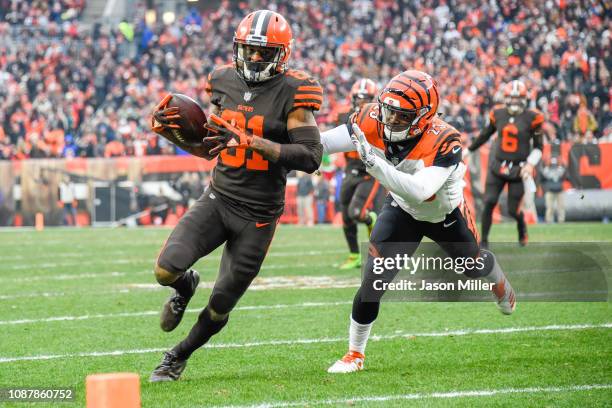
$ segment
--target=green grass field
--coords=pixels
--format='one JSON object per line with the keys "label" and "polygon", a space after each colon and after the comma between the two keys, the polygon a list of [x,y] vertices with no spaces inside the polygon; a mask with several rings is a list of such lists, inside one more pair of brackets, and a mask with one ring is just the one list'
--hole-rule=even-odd
{"label": "green grass field", "polygon": [[[384,303],[372,333],[376,336],[368,345],[365,372],[342,376],[326,374],[326,368],[346,351],[348,319],[359,276],[359,270],[341,272],[332,266],[342,261],[347,253],[340,229],[329,227],[303,228],[281,225],[257,282],[241,301],[225,330],[191,358],[182,379],[176,383],[150,384],[147,377],[160,360],[163,351],[185,336],[205,303],[216,275],[220,251],[197,263],[203,281],[181,325],[172,334],[160,331],[157,314],[171,290],[156,286],[151,270],[158,251],[170,229],[89,229],[5,230],[0,232],[0,310],[0,387],[76,387],[77,406],[85,406],[84,380],[87,374],[107,372],[136,372],[141,375],[142,402],[145,407],[182,407],[255,405],[272,406],[511,406],[612,406],[612,317],[609,303],[520,303],[514,316],[502,316],[492,302],[470,303]],[[530,241],[612,241],[612,226],[600,224],[568,224],[530,227]],[[494,225],[491,241],[515,241],[514,224]],[[49,403],[36,403],[29,406],[42,407]]]}

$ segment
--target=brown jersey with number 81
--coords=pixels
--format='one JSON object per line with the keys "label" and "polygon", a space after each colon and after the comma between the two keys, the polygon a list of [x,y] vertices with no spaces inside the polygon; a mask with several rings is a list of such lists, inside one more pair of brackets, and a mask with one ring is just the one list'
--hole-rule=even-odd
{"label": "brown jersey with number 81", "polygon": [[[294,109],[303,108],[319,110],[323,101],[323,91],[317,80],[302,71],[290,70],[258,85],[248,85],[237,73],[232,65],[225,65],[214,70],[208,77],[207,90],[211,98],[211,103],[219,108],[219,115],[228,121],[235,120],[237,126],[253,134],[280,144],[288,144],[292,142],[287,131],[287,121],[289,113]],[[259,220],[275,218],[283,212],[287,170],[283,165],[266,160],[257,152],[240,148],[228,148],[219,155],[218,162],[214,170],[212,183],[214,190],[218,192],[247,217]]]}

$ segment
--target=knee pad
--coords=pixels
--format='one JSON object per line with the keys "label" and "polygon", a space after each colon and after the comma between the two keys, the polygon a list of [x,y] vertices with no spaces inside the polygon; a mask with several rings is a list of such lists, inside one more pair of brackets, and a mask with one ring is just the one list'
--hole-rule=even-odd
{"label": "knee pad", "polygon": [[239,299],[224,293],[218,292],[211,294],[207,308],[209,309],[211,316],[213,320],[217,319],[219,320],[228,315],[234,307],[238,300]]}
{"label": "knee pad", "polygon": [[157,281],[160,285],[165,286],[169,286],[181,276],[180,272],[179,275],[169,271],[161,266],[157,263],[154,269],[154,274]]}
{"label": "knee pad", "polygon": [[360,220],[361,213],[361,209],[352,203],[351,205],[349,205],[346,211],[347,216],[353,223],[361,221]]}
{"label": "knee pad", "polygon": [[343,223],[345,227],[349,227],[355,225],[355,220],[351,217],[349,216],[348,209],[343,211],[342,210],[342,215]]}
{"label": "knee pad", "polygon": [[[482,263],[477,262],[475,266],[471,268],[466,268],[464,275],[470,278],[474,279],[483,277],[489,275],[495,265],[496,260],[494,254],[488,250],[481,248],[479,257],[482,259]],[[481,269],[480,265],[485,265]]]}
{"label": "knee pad", "polygon": [[171,273],[179,275],[188,270],[192,266],[184,259],[189,258],[185,254],[185,250],[184,246],[174,243],[168,243],[162,250],[156,263],[162,268]]}

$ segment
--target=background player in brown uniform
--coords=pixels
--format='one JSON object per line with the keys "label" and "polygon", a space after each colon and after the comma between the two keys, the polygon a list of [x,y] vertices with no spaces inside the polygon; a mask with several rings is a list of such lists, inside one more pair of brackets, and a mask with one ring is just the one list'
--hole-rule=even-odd
{"label": "background player in brown uniform", "polygon": [[[322,104],[322,87],[304,72],[287,69],[287,61],[291,52],[292,34],[289,25],[280,14],[266,9],[248,14],[239,24],[234,37],[233,64],[219,67],[209,75],[208,87],[213,111],[227,122],[221,127],[214,127],[205,140],[220,144],[209,152],[203,147],[187,148],[192,154],[207,158],[220,154],[213,174],[212,185],[188,211],[171,234],[161,251],[155,267],[155,275],[159,284],[175,288],[175,293],[164,305],[161,318],[162,330],[171,331],[180,323],[185,309],[199,282],[198,273],[189,269],[199,259],[225,243],[218,276],[207,305],[186,338],[166,353],[161,363],[152,373],[150,381],[171,381],[179,378],[191,354],[225,326],[230,312],[258,273],[272,239],[279,217],[283,210],[287,171],[294,169],[312,173],[319,167],[322,154],[319,132],[313,114]],[[172,116],[162,110],[153,115],[158,122],[170,125]]]}
{"label": "background player in brown uniform", "polygon": [[[344,153],[346,163],[344,177],[342,183],[340,197],[343,221],[343,230],[350,252],[346,261],[341,265],[339,269],[353,269],[361,266],[361,257],[359,256],[358,233],[357,223],[365,223],[370,233],[376,218],[376,204],[380,207],[380,200],[382,189],[379,182],[366,173],[366,169],[357,152],[353,151]],[[366,104],[374,101],[376,96],[376,84],[371,79],[363,78],[356,81],[353,85],[350,93],[351,109],[339,115],[337,125],[348,124],[351,116],[358,114],[361,108]],[[374,212],[368,209],[374,203]]]}
{"label": "background player in brown uniform", "polygon": [[507,205],[509,215],[517,221],[519,240],[520,245],[526,245],[528,238],[524,215],[520,207],[524,192],[524,180],[531,177],[542,155],[542,125],[544,121],[543,115],[535,109],[527,109],[527,88],[521,81],[515,80],[507,84],[504,88],[505,106],[497,106],[490,112],[487,125],[469,147],[465,156],[476,150],[488,140],[496,132],[497,136],[489,156],[489,168],[486,181],[485,194],[485,201],[482,218],[482,237],[481,246],[487,247],[493,212],[504,186],[508,182],[508,198]]}

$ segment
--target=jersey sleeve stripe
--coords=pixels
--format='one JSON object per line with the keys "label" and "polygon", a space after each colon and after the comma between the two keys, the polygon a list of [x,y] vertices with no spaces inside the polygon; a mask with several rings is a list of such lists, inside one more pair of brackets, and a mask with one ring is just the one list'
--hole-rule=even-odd
{"label": "jersey sleeve stripe", "polygon": [[320,105],[324,102],[314,99],[301,99],[293,102],[293,106],[294,105],[298,103],[315,103],[319,105]]}
{"label": "jersey sleeve stripe", "polygon": [[533,120],[531,126],[532,129],[540,125],[544,122],[544,118],[543,115],[538,114]]}
{"label": "jersey sleeve stripe", "polygon": [[437,145],[445,140],[446,136],[453,132],[453,131],[456,132],[456,130],[452,128],[449,127],[449,128],[443,130],[440,135],[438,135],[435,141],[434,145]]}
{"label": "jersey sleeve stripe", "polygon": [[300,86],[297,88],[297,92],[298,91],[317,92],[322,94],[323,92],[322,88],[319,86]]}
{"label": "jersey sleeve stripe", "polygon": [[321,105],[320,103],[316,102],[297,102],[293,104],[293,107],[311,107],[316,109],[316,110],[320,109]]}
{"label": "jersey sleeve stripe", "polygon": [[322,95],[312,94],[296,94],[294,98],[295,99],[313,99],[323,101],[323,99]]}

